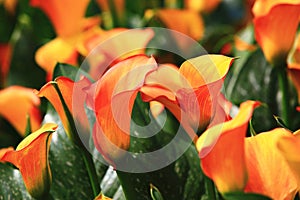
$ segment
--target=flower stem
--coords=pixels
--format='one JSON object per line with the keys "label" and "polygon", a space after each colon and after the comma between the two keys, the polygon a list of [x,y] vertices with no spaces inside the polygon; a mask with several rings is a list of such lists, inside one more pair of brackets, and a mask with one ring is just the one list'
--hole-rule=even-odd
{"label": "flower stem", "polygon": [[81,151],[85,166],[88,173],[89,178],[92,188],[94,196],[95,198],[100,192],[100,186],[97,176],[98,178],[95,167],[91,154],[85,149],[81,148],[80,151]]}
{"label": "flower stem", "polygon": [[212,180],[205,176],[204,178],[205,184],[207,195],[209,200],[217,200],[217,196],[215,195],[217,195],[215,190],[215,186]]}
{"label": "flower stem", "polygon": [[290,109],[290,100],[289,89],[289,85],[287,75],[286,67],[283,67],[281,66],[277,68],[278,70],[279,88],[282,94],[282,102],[281,100],[282,108],[282,118],[287,127],[291,128],[290,125],[291,114]]}

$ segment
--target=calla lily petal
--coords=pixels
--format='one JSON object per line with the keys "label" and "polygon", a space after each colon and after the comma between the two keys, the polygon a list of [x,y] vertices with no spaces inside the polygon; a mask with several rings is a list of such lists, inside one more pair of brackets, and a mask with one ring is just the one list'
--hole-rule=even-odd
{"label": "calla lily petal", "polygon": [[281,63],[286,60],[288,54],[293,44],[297,30],[299,22],[300,16],[300,2],[297,4],[290,4],[287,2],[283,4],[273,4],[267,13],[264,12],[265,15],[261,15],[255,16],[254,20],[255,32],[255,36],[257,41],[261,47],[267,60],[272,63]]}
{"label": "calla lily petal", "polygon": [[244,140],[250,118],[255,107],[259,105],[260,102],[248,101],[241,104],[239,112],[235,118],[222,124],[219,124],[208,129],[201,135],[197,141],[196,145],[201,161],[201,166],[203,171],[208,177],[212,179],[221,193],[240,191],[242,192],[247,182],[247,168],[245,159]]}
{"label": "calla lily petal", "polygon": [[[190,10],[185,10],[167,9],[157,10],[156,16],[158,16],[166,26],[166,27],[171,29],[182,33],[189,36],[195,40],[197,41],[201,39],[203,37],[204,31],[204,24],[202,19],[200,15],[196,11]],[[176,23],[173,22],[176,21]]]}
{"label": "calla lily petal", "polygon": [[286,160],[287,162],[294,174],[297,179],[298,183],[298,191],[300,188],[300,168],[299,170],[300,162],[299,150],[300,140],[300,134],[299,130],[293,134],[282,134],[278,137],[277,144],[278,147],[280,151]]}
{"label": "calla lily petal", "polygon": [[75,45],[72,43],[75,43],[76,39],[74,38],[75,41],[71,41],[67,42],[67,41],[61,38],[56,38],[38,49],[35,55],[35,59],[39,66],[45,70],[47,72],[49,80],[51,80],[54,69],[57,63],[60,62],[67,63],[71,65],[77,65],[77,60],[78,54],[73,45]]}
{"label": "calla lily petal", "polygon": [[53,133],[57,127],[57,124],[45,124],[38,130],[26,137],[18,146],[14,152],[12,149],[7,149],[3,156],[0,158],[2,162],[9,162],[15,165],[19,169],[21,173],[26,187],[29,192],[33,197],[38,198],[42,197],[48,193],[50,188],[51,180],[51,173],[48,161],[48,154],[50,146],[51,138],[51,133]]}
{"label": "calla lily petal", "polygon": [[30,119],[30,126],[33,131],[37,130],[40,126],[41,122],[41,114],[39,110],[40,101],[38,97],[34,94],[33,89],[27,88],[20,86],[11,86],[0,91],[0,115],[6,119],[13,125],[20,135],[24,136],[26,129],[28,120],[26,119],[28,115]]}
{"label": "calla lily petal", "polygon": [[[96,28],[89,33],[84,35],[81,43],[77,44],[77,48],[81,54],[87,56],[87,59],[90,65],[90,69],[89,73],[93,78],[98,79],[105,72],[107,68],[120,61],[128,57],[136,55],[145,53],[145,48],[148,43],[154,35],[153,29],[147,29],[139,30],[137,29],[131,30],[123,28],[117,28],[107,31],[102,30],[98,28]],[[136,38],[133,41],[132,38]]]}
{"label": "calla lily petal", "polygon": [[[248,182],[245,188],[245,192],[249,192],[261,194],[271,197],[273,199],[294,199],[298,189],[298,183],[288,164],[285,160],[286,157],[288,159],[297,154],[291,152],[297,149],[295,145],[300,144],[300,140],[290,140],[295,139],[290,131],[282,128],[278,128],[271,131],[259,134],[253,137],[246,138],[245,145],[246,160],[248,172]],[[285,154],[282,154],[277,147],[277,142],[282,145],[283,149],[286,149]],[[300,157],[297,155],[300,162]],[[293,146],[286,146],[291,145]]]}
{"label": "calla lily petal", "polygon": [[47,1],[41,0],[31,0],[30,3],[33,6],[38,7],[43,10],[50,19],[54,27],[57,34],[62,37],[67,37],[81,31],[81,20],[83,20],[89,1],[90,0],[79,0],[75,2],[71,0],[59,1],[61,0],[51,0]]}
{"label": "calla lily petal", "polygon": [[54,107],[58,113],[60,117],[66,132],[69,137],[74,141],[76,136],[74,136],[73,130],[74,120],[79,122],[76,125],[80,124],[81,128],[88,130],[88,120],[84,110],[84,103],[86,94],[82,89],[86,87],[91,84],[88,79],[84,78],[77,82],[73,82],[71,79],[64,77],[59,77],[53,81],[49,82],[40,89],[40,91],[36,91],[39,97],[46,97]]}
{"label": "calla lily petal", "polygon": [[[189,60],[183,63],[179,69],[170,65],[162,65],[154,72],[148,75],[145,82],[145,86],[141,89],[143,100],[148,101],[157,100],[164,104],[186,128],[188,123],[195,131],[204,129],[215,116],[216,109],[221,109],[222,105],[218,101],[218,97],[221,95],[220,90],[222,86],[223,80],[226,75],[233,60],[233,58],[219,55],[204,55]],[[221,115],[215,117],[219,119],[214,121],[216,123],[223,122],[228,119],[227,115]],[[181,117],[183,113],[189,117],[183,117],[183,120],[189,120],[189,122],[183,122]],[[191,136],[193,135],[191,130],[186,130]],[[196,100],[198,104],[194,104]],[[171,77],[167,79],[164,77]]]}
{"label": "calla lily petal", "polygon": [[[89,93],[89,102],[93,103],[92,107],[96,113],[96,126],[95,130],[100,130],[100,132],[93,134],[94,142],[97,149],[110,161],[116,159],[120,156],[116,151],[108,147],[113,145],[117,148],[124,149],[124,150],[128,149],[130,142],[130,128],[131,114],[135,98],[138,91],[142,86],[146,75],[157,68],[157,65],[154,58],[143,55],[138,55],[124,60],[118,63],[108,70],[96,84],[96,87],[90,87],[93,91]],[[107,150],[103,147],[109,148]],[[108,144],[109,141],[112,144]]]}

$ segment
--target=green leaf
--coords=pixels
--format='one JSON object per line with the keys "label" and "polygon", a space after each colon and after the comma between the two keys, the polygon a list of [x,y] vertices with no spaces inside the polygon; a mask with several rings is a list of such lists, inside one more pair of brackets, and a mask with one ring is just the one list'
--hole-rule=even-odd
{"label": "green leaf", "polygon": [[0,163],[0,199],[6,200],[13,199],[24,199],[29,200],[33,199],[27,191],[24,184],[21,174],[20,174],[19,170],[15,169],[12,165],[5,163]]}
{"label": "green leaf", "polygon": [[273,117],[274,114],[278,113],[278,103],[276,99],[278,92],[277,78],[274,76],[275,71],[273,67],[267,63],[261,50],[259,49],[251,53],[246,54],[242,54],[242,58],[235,61],[225,82],[225,89],[226,97],[232,102],[237,105],[247,100],[257,100],[262,102],[266,104],[266,106],[262,106],[256,109],[253,116],[253,127],[256,132],[266,131],[278,127]]}
{"label": "green leaf", "polygon": [[271,200],[271,198],[258,194],[250,193],[240,193],[236,192],[238,193],[227,193],[223,195],[224,199],[227,200],[242,200],[240,199],[247,200]]}
{"label": "green leaf", "polygon": [[[50,147],[49,160],[50,166],[52,173],[52,179],[53,177],[50,193],[54,199],[93,199],[94,197],[91,184],[86,169],[82,156],[80,149],[70,141],[65,132],[62,125],[58,115],[51,106],[47,111],[44,122],[53,122],[58,123],[59,127],[53,135]],[[99,180],[102,180],[108,167],[95,159],[96,164],[95,164]],[[104,181],[103,186],[107,185]]]}
{"label": "green leaf", "polygon": [[79,68],[68,64],[62,63],[57,63],[54,70],[53,75],[53,79],[58,78],[56,77],[62,76],[67,77],[74,81],[76,81],[81,77],[79,76],[84,76],[88,78],[89,80],[93,80],[92,79],[89,74],[84,71],[83,70]]}
{"label": "green leaf", "polygon": [[[149,189],[153,184],[165,199],[200,199],[205,192],[202,173],[200,167],[200,162],[197,151],[192,143],[188,143],[188,137],[186,133],[186,138],[182,137],[182,141],[177,142],[171,150],[166,150],[155,161],[156,157],[152,160],[130,160],[132,162],[127,164],[133,167],[131,172],[116,171],[117,173],[125,195],[127,199],[145,200],[152,199],[151,193]],[[166,123],[155,122],[152,116],[149,116],[149,105],[141,100],[140,96],[137,96],[132,113],[132,119],[136,124],[131,123],[131,145],[129,150],[137,153],[152,152],[160,149],[172,142],[178,130],[179,125],[177,120],[168,112],[166,112]],[[160,169],[153,170],[151,167],[158,165],[151,162],[159,162],[163,160],[170,160],[179,149],[185,147],[187,148],[177,160],[167,164]],[[146,172],[136,173],[134,167],[145,167]],[[157,133],[147,138],[141,138],[141,135],[146,133]],[[126,165],[128,160],[122,160],[123,164]],[[137,125],[144,126],[144,129],[140,129]],[[159,126],[163,123],[163,127]]]}

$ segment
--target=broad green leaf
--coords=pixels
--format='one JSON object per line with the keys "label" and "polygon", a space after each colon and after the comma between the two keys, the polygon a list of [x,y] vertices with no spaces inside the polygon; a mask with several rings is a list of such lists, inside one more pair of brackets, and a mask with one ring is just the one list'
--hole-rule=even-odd
{"label": "broad green leaf", "polygon": [[[152,184],[160,191],[161,195],[164,199],[200,199],[204,192],[203,176],[200,167],[200,161],[196,150],[193,144],[190,143],[185,152],[175,161],[160,169],[152,171],[149,167],[157,165],[154,163],[150,163],[149,160],[140,160],[132,165],[133,166],[140,164],[150,172],[140,173],[135,173],[134,169],[132,169],[132,173],[127,172],[117,171],[118,176],[124,192],[127,199],[147,199],[152,200],[150,189]],[[135,103],[132,116],[133,120],[137,125],[132,123],[131,126],[131,134],[136,137],[131,137],[131,145],[129,150],[133,152],[151,152],[160,149],[171,142],[178,130],[178,123],[168,111],[166,114],[167,118],[167,122],[165,123],[163,128],[159,125],[160,123],[153,121],[153,117],[149,116],[149,108],[148,103],[143,102],[138,94]],[[187,145],[188,138],[183,138],[183,140],[176,144],[172,150],[164,152],[164,154],[160,155],[160,159],[169,159],[183,145]],[[157,133],[147,138],[137,138],[146,133]],[[138,128],[138,126],[145,126],[150,124],[152,125],[142,129]]]}
{"label": "broad green leaf", "polygon": [[68,64],[62,63],[57,63],[57,65],[55,67],[53,75],[53,79],[54,79],[60,76],[64,76],[69,78],[73,80],[74,81],[78,80],[81,77],[79,76],[84,76],[91,80],[93,80],[90,77],[86,72],[79,68]]}
{"label": "broad green leaf", "polygon": [[237,59],[234,63],[227,78],[225,88],[226,97],[232,102],[237,105],[247,100],[258,100],[267,105],[259,108],[254,112],[252,123],[253,127],[256,132],[266,131],[276,127],[276,123],[273,117],[274,114],[278,113],[278,101],[277,103],[276,98],[278,91],[277,80],[275,72],[273,67],[269,65],[265,59],[261,50],[257,50],[250,54],[242,54],[241,59]]}
{"label": "broad green leaf", "polygon": [[27,191],[24,184],[22,177],[20,172],[11,165],[7,163],[0,163],[0,199],[6,200],[13,199],[20,199],[29,200],[33,199]]}
{"label": "broad green leaf", "polygon": [[[80,150],[70,141],[65,132],[58,116],[56,112],[50,107],[45,117],[45,122],[53,122],[58,123],[59,127],[53,135],[50,147],[49,160],[53,178],[51,187],[50,192],[51,196],[55,199],[92,199],[94,198],[92,189]],[[96,168],[99,180],[100,182],[103,177],[107,168],[104,164],[100,163],[96,163]]]}

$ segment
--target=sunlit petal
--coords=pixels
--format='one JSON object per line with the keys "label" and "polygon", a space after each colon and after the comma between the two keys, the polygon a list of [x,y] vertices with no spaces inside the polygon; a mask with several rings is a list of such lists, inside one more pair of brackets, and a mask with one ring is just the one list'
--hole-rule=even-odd
{"label": "sunlit petal", "polygon": [[[271,131],[259,134],[255,136],[246,139],[245,146],[246,160],[248,172],[248,182],[245,189],[246,192],[259,193],[270,197],[273,199],[293,199],[297,193],[298,185],[297,181],[288,164],[285,160],[297,155],[299,159],[298,164],[299,169],[300,159],[297,153],[291,153],[299,147],[300,141],[293,140],[293,136],[291,132],[282,128],[278,128]],[[279,144],[283,144],[282,147],[286,150],[284,155],[282,155],[276,146],[277,140]],[[298,144],[298,146],[294,145]]]}
{"label": "sunlit petal", "polygon": [[37,130],[40,126],[41,122],[41,114],[39,110],[40,101],[38,97],[34,94],[33,89],[27,88],[20,86],[11,86],[0,91],[0,115],[10,122],[19,133],[20,135],[24,136],[26,129],[28,120],[27,119],[27,115],[30,119],[30,126],[33,131]]}
{"label": "sunlit petal", "polygon": [[38,198],[42,197],[48,193],[50,188],[51,180],[51,173],[48,160],[48,154],[50,146],[51,138],[51,133],[53,133],[58,126],[55,124],[45,124],[39,129],[25,138],[18,146],[15,151],[8,149],[1,159],[2,162],[9,162],[15,165],[19,169],[21,173],[26,187],[29,192],[33,197]]}
{"label": "sunlit petal", "polygon": [[[96,88],[92,88],[93,92],[89,93],[91,101],[94,100],[92,107],[96,113],[96,124],[101,132],[93,135],[95,143],[95,145],[99,151],[103,153],[108,160],[112,160],[117,158],[121,155],[114,153],[116,152],[109,147],[108,142],[112,143],[116,148],[125,149],[125,150],[129,147],[130,137],[130,128],[131,114],[135,98],[138,91],[143,84],[146,74],[156,69],[157,65],[154,58],[141,55],[137,56],[131,57],[118,63],[108,70],[96,84]],[[106,140],[101,138],[106,136]],[[103,148],[107,146],[109,149]]]}
{"label": "sunlit petal", "polygon": [[240,191],[242,192],[247,182],[247,171],[244,146],[245,142],[245,137],[249,121],[252,115],[253,109],[260,103],[252,101],[248,101],[241,104],[239,112],[236,117],[229,121],[212,127],[205,131],[199,138],[196,144],[201,161],[201,166],[203,171],[208,177],[212,179],[221,193]]}
{"label": "sunlit petal", "polygon": [[66,0],[62,1],[58,0],[50,0],[46,1],[42,0],[31,0],[30,3],[33,6],[38,7],[43,10],[50,19],[54,27],[57,34],[62,37],[67,37],[81,31],[81,20],[83,20],[89,1],[90,0],[78,0],[74,2],[73,0]]}
{"label": "sunlit petal", "polygon": [[71,65],[77,65],[77,58],[78,54],[71,42],[67,42],[67,41],[61,38],[57,38],[47,43],[36,51],[35,59],[39,66],[43,68],[47,73],[50,80],[53,78],[52,75],[55,67],[58,62],[65,63],[67,63]]}
{"label": "sunlit petal", "polygon": [[267,60],[272,63],[280,62],[281,63],[286,60],[288,53],[292,47],[295,37],[300,17],[300,1],[296,4],[290,4],[286,3],[282,4],[274,4],[270,7],[269,12],[263,12],[263,15],[257,14],[254,19],[255,35],[256,39],[258,43],[261,47]]}
{"label": "sunlit petal", "polygon": [[295,176],[297,180],[298,186],[298,191],[300,188],[300,167],[299,169],[300,163],[299,149],[300,141],[300,134],[299,130],[293,134],[281,134],[278,138],[277,142],[277,146],[287,162]]}
{"label": "sunlit petal", "polygon": [[88,130],[88,122],[87,117],[84,110],[84,103],[86,94],[83,92],[83,88],[87,87],[91,83],[85,78],[77,82],[73,82],[71,79],[64,77],[59,77],[53,81],[49,82],[40,89],[40,91],[36,91],[39,97],[46,97],[50,102],[58,113],[60,117],[66,132],[72,140],[74,136],[72,132],[72,120],[76,119],[78,125],[82,126],[81,128]]}

